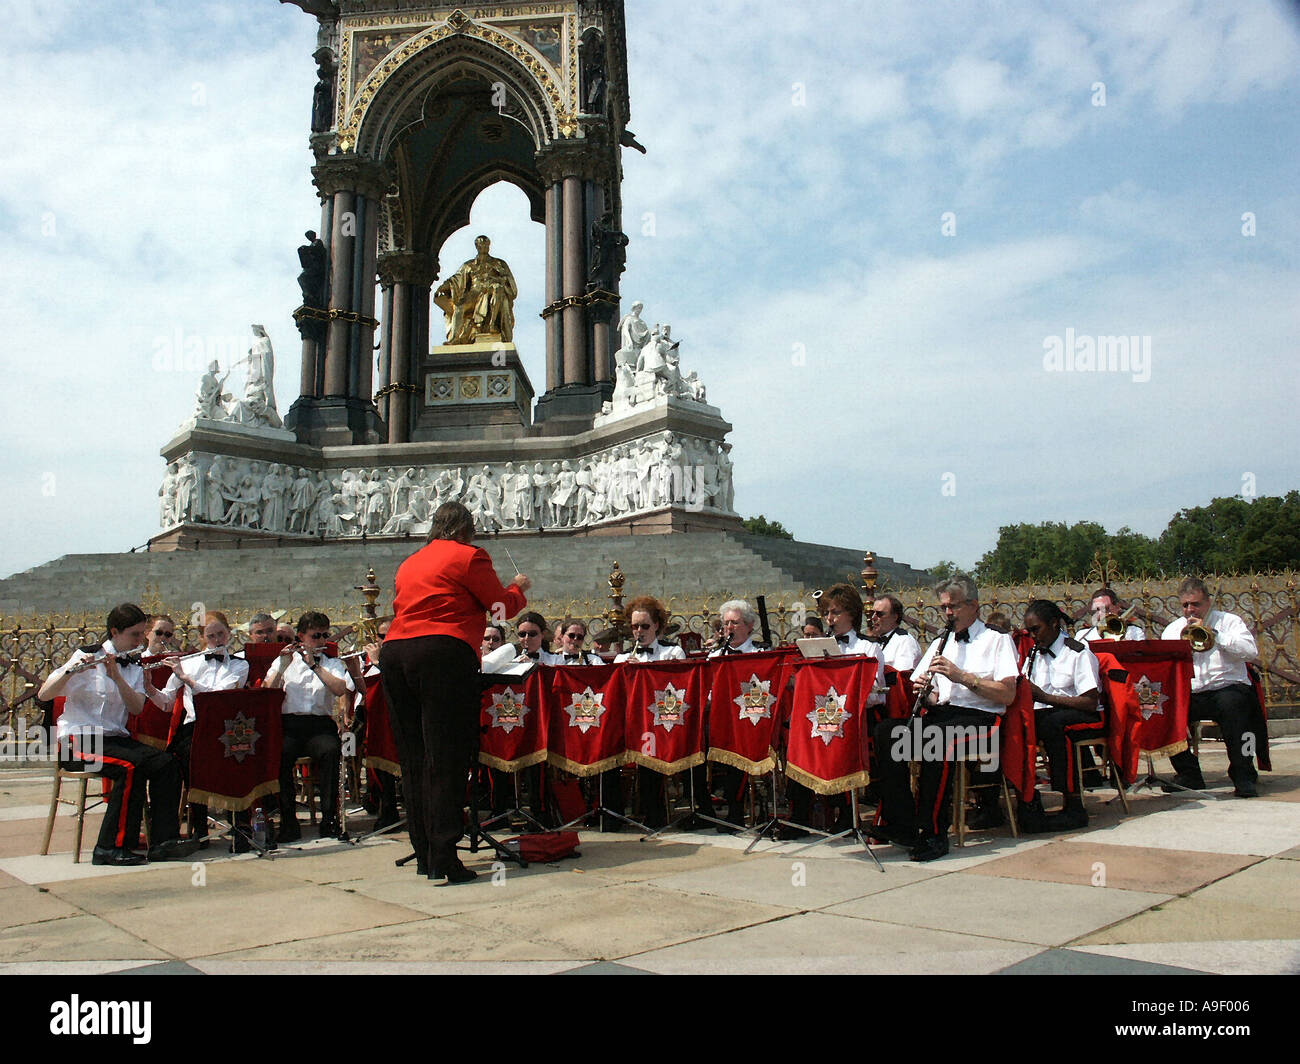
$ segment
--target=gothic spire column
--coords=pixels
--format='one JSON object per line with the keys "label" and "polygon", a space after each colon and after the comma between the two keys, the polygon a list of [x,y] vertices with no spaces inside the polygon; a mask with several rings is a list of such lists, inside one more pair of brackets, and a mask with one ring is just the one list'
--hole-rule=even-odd
{"label": "gothic spire column", "polygon": [[378,394],[379,412],[387,427],[386,443],[409,443],[422,389],[417,379],[420,358],[429,351],[429,306],[432,285],[438,274],[438,262],[432,255],[409,251],[385,252],[378,259],[379,278],[385,297],[386,317],[380,361],[381,380]]}

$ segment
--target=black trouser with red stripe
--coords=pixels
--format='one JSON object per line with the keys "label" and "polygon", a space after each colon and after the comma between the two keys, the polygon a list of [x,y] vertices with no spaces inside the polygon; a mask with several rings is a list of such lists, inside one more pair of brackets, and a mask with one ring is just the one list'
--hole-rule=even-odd
{"label": "black trouser with red stripe", "polygon": [[67,741],[71,756],[61,761],[63,769],[77,771],[95,771],[112,781],[96,848],[132,850],[137,846],[146,797],[146,784],[151,799],[150,846],[176,838],[179,834],[178,811],[181,788],[181,770],[178,762],[170,753],[123,736],[104,737],[100,746],[74,736]]}
{"label": "black trouser with red stripe", "polygon": [[1056,707],[1037,707],[1035,711],[1036,735],[1048,755],[1051,789],[1065,795],[1067,799],[1077,796],[1078,781],[1075,769],[1075,743],[1081,740],[1105,738],[1106,734],[1100,712]]}
{"label": "black trouser with red stripe", "polygon": [[312,761],[322,819],[326,822],[337,820],[341,750],[341,742],[336,724],[332,717],[315,714],[287,714],[282,715],[283,741],[281,758],[279,803],[282,823],[296,820],[294,776],[295,761],[308,756]]}
{"label": "black trouser with red stripe", "polygon": [[[892,757],[896,739],[894,729],[908,729],[908,720],[886,719],[877,724],[874,736],[880,774],[877,781],[880,798],[878,821],[899,832],[919,831],[925,837],[946,838],[951,815],[951,795],[955,761],[954,739],[945,737],[943,744],[944,758],[935,760],[922,756],[918,794],[913,798],[910,785],[910,761]],[[930,708],[923,717],[923,728],[979,729],[978,740],[983,746],[987,731],[995,729],[1000,722],[998,716],[978,709],[941,705]],[[969,748],[964,755],[973,756],[977,750]],[[990,742],[997,742],[995,730]]]}
{"label": "black trouser with red stripe", "polygon": [[456,844],[465,831],[464,810],[468,775],[478,751],[480,711],[480,664],[474,650],[465,642],[450,636],[429,636],[389,641],[382,643],[380,664],[393,732],[401,756],[408,831],[416,856],[427,862],[429,871],[445,874],[457,865]]}

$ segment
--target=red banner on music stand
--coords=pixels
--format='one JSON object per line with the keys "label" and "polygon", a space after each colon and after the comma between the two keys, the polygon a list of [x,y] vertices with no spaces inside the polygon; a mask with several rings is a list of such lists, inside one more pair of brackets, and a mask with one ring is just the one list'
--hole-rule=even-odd
{"label": "red banner on music stand", "polygon": [[704,760],[704,737],[705,675],[710,665],[706,658],[684,661],[626,663],[625,725],[629,758],[637,764],[664,774],[671,774],[702,764]]}
{"label": "red banner on music stand", "polygon": [[[128,717],[127,729],[133,739],[157,749],[167,749],[184,715],[183,692],[179,692],[167,709],[161,709],[151,699],[147,699],[140,713]],[[159,655],[140,659],[152,686],[160,690],[165,687],[173,675],[170,666],[157,664],[161,659]]]}
{"label": "red banner on music stand", "polygon": [[386,696],[380,675],[365,677],[366,690],[365,699],[366,710],[364,754],[363,763],[370,768],[401,777],[402,773],[398,748],[391,726]]}
{"label": "red banner on music stand", "polygon": [[795,684],[787,747],[787,775],[817,793],[836,794],[869,783],[868,762],[867,705],[878,664],[874,657],[845,656],[794,662]]}
{"label": "red banner on music stand", "polygon": [[630,761],[625,744],[625,666],[559,666],[538,668],[546,682],[539,683],[541,712],[548,725],[548,763],[575,776],[590,777]]}
{"label": "red banner on music stand", "polygon": [[479,761],[499,771],[512,773],[547,760],[548,721],[542,709],[547,702],[544,692],[551,680],[548,666],[538,666],[522,679],[517,678],[483,689],[481,706]]}
{"label": "red banner on music stand", "polygon": [[279,791],[279,771],[283,737],[281,715],[284,691],[263,689],[194,693],[196,719],[191,748],[191,772],[190,801],[238,811],[250,808],[259,798]]}
{"label": "red banner on music stand", "polygon": [[1104,697],[1108,705],[1107,735],[1113,761],[1118,765],[1126,781],[1135,779],[1140,753],[1156,756],[1172,756],[1187,749],[1188,714],[1192,671],[1192,652],[1189,642],[1181,640],[1096,640],[1089,643],[1099,662]]}
{"label": "red banner on music stand", "polygon": [[775,766],[776,729],[781,720],[781,700],[790,672],[791,653],[787,651],[771,651],[741,655],[726,655],[713,659],[709,714],[707,759],[734,767],[753,775],[765,774]]}
{"label": "red banner on music stand", "polygon": [[886,685],[885,716],[890,719],[906,719],[910,717],[914,696],[911,681],[912,670],[896,670],[886,665],[886,675],[893,674],[894,682]]}

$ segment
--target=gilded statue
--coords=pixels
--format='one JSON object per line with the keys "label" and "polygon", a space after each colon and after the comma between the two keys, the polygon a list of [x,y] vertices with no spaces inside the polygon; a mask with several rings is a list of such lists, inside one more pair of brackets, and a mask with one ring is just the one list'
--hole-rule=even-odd
{"label": "gilded statue", "polygon": [[518,293],[516,282],[506,262],[489,254],[490,240],[484,235],[475,239],[477,257],[466,262],[435,291],[434,303],[442,309],[447,319],[447,345],[454,346],[493,341],[512,342],[514,323],[513,305]]}

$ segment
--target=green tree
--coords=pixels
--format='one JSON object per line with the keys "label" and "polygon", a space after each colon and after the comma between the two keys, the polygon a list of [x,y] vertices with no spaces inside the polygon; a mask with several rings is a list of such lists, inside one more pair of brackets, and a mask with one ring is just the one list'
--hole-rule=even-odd
{"label": "green tree", "polygon": [[763,514],[758,516],[744,519],[743,526],[748,532],[758,535],[790,540],[794,539],[793,534],[784,529],[780,523],[775,521],[769,522]]}
{"label": "green tree", "polygon": [[993,550],[986,553],[976,567],[975,575],[979,581],[990,583],[1041,583],[1063,581],[1080,581],[1086,578],[1097,557],[1112,557],[1119,563],[1122,571],[1146,572],[1155,570],[1155,541],[1127,528],[1112,536],[1100,524],[1086,521],[1068,525],[1062,522],[1047,522],[1036,525],[1024,523],[1000,528],[998,541]]}
{"label": "green tree", "polygon": [[926,570],[929,577],[936,583],[942,580],[947,579],[960,571],[960,567],[955,562],[948,560],[941,560]]}
{"label": "green tree", "polygon": [[1239,497],[1216,498],[1207,506],[1181,510],[1171,521],[1159,540],[1159,553],[1167,569],[1177,573],[1225,572],[1293,568],[1300,567],[1300,492],[1291,491],[1284,497],[1261,497],[1249,502]]}

